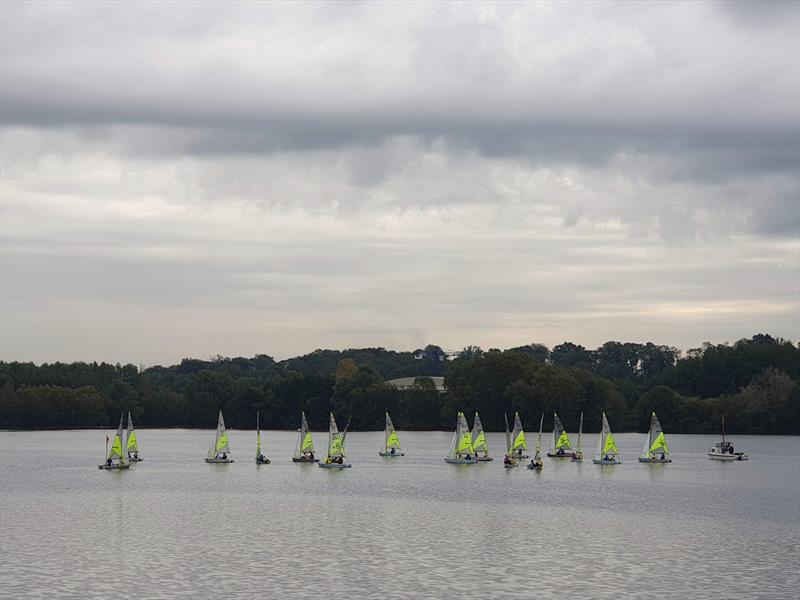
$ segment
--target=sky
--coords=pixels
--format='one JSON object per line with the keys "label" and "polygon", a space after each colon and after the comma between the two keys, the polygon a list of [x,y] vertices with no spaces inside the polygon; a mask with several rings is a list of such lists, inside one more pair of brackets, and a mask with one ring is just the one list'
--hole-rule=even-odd
{"label": "sky", "polygon": [[376,346],[409,351],[433,342],[449,350],[574,342],[593,349],[609,340],[659,343],[686,349],[765,333],[800,340],[800,2],[213,3],[4,2],[0,3],[0,359],[42,362],[86,360],[172,365],[185,357],[270,355],[280,359],[321,349]]}

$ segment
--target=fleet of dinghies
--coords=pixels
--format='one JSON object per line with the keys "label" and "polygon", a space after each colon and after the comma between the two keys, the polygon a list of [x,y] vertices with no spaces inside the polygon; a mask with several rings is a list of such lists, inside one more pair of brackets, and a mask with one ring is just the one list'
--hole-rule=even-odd
{"label": "fleet of dinghies", "polygon": [[[292,460],[296,463],[317,463],[320,468],[343,469],[353,466],[346,459],[345,443],[349,422],[343,431],[339,431],[333,413],[329,414],[328,448],[324,462],[316,458],[313,440],[304,412],[301,412],[301,424]],[[479,415],[476,411],[472,430],[463,412],[458,411],[450,450],[445,458],[446,463],[464,465],[493,460],[489,453],[488,443]],[[133,462],[143,461],[130,411],[124,428],[124,412],[120,416],[119,425],[113,439],[106,436],[106,461],[97,468],[104,470],[127,470]],[[652,410],[649,429],[638,460],[643,463],[671,463],[670,449],[657,414]],[[583,415],[581,411],[575,451],[573,451],[569,437],[557,414],[553,414],[552,448],[546,455],[553,458],[571,458],[572,462],[581,462],[583,458]],[[503,463],[505,468],[515,468],[520,458],[528,458],[524,431],[519,414],[515,413],[513,430],[509,432],[508,419],[505,415],[506,452]],[[603,411],[601,428],[593,463],[600,465],[619,465],[622,460],[606,416]],[[220,410],[214,440],[205,458],[208,463],[225,464],[234,462],[222,412]],[[748,454],[734,451],[733,444],[725,437],[724,414],[722,420],[722,440],[707,452],[710,459],[725,461],[749,461]],[[404,453],[390,415],[385,412],[385,442],[378,454],[383,457],[403,457]],[[534,457],[526,467],[531,470],[542,471],[542,443],[544,414],[542,414],[536,441]],[[263,453],[260,426],[260,413],[256,414],[256,464],[272,464]]]}

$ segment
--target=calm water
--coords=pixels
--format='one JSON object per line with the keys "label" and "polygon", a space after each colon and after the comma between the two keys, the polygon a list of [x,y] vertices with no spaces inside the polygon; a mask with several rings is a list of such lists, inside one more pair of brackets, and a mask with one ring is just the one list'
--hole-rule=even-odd
{"label": "calm water", "polygon": [[[593,598],[701,598],[796,598],[800,589],[800,438],[734,436],[737,449],[751,453],[750,463],[717,463],[703,454],[715,437],[670,435],[673,465],[641,465],[635,461],[644,437],[633,433],[616,435],[625,464],[611,468],[546,459],[544,472],[502,469],[501,460],[469,467],[444,464],[450,433],[400,433],[407,457],[387,460],[376,456],[384,433],[352,433],[347,437],[352,470],[334,471],[290,463],[294,432],[264,432],[265,449],[273,465],[254,465],[255,432],[230,431],[235,464],[211,465],[202,462],[213,431],[139,430],[144,461],[125,472],[99,471],[105,448],[105,431],[0,432],[0,594],[3,598],[100,597],[177,598],[332,597],[336,597]],[[489,434],[490,447],[503,447],[503,434]],[[588,435],[586,448],[592,452],[596,436]],[[327,435],[314,435],[319,449]]]}

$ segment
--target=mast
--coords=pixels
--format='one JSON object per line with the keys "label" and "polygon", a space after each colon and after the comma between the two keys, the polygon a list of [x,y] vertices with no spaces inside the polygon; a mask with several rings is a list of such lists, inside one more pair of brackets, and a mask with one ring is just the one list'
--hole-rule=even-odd
{"label": "mast", "polygon": [[540,459],[541,455],[542,435],[543,420],[544,414],[542,413],[540,420],[540,426],[537,438],[535,453],[535,459]]}
{"label": "mast", "polygon": [[583,434],[582,430],[583,422],[583,412],[581,412],[579,425],[577,445],[577,451],[579,455],[582,455],[583,445]]}
{"label": "mast", "polygon": [[504,412],[505,427],[505,431],[506,443],[507,450],[506,454],[511,454],[511,434],[509,430],[509,426],[507,416]]}

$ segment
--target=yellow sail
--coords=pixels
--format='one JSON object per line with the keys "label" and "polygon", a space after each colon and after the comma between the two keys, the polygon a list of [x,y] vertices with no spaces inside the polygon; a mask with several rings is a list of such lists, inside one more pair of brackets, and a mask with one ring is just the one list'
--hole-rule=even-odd
{"label": "yellow sail", "polygon": [[477,449],[480,448],[486,449],[486,439],[483,431],[480,431],[473,443],[473,448]]}
{"label": "yellow sail", "polygon": [[457,448],[457,453],[461,454],[466,453],[472,454],[473,451],[470,432],[465,430],[459,440]]}
{"label": "yellow sail", "polygon": [[615,443],[614,439],[611,433],[609,432],[606,438],[605,443],[603,450],[603,454],[618,454],[618,450]]}
{"label": "yellow sail", "polygon": [[332,456],[338,456],[344,454],[343,449],[342,440],[337,433],[333,438],[329,455]]}
{"label": "yellow sail", "polygon": [[313,449],[313,441],[310,432],[307,432],[303,440],[301,447],[301,452],[308,450]]}
{"label": "yellow sail", "polygon": [[219,451],[227,447],[228,443],[228,441],[227,432],[223,432],[220,436],[217,442],[216,447],[216,451]]}
{"label": "yellow sail", "polygon": [[138,451],[138,447],[137,442],[136,435],[134,431],[130,431],[128,436],[127,447],[127,451]]}
{"label": "yellow sail", "polygon": [[556,449],[562,448],[571,449],[571,444],[568,436],[566,431],[562,431],[562,432],[558,440],[556,445]]}
{"label": "yellow sail", "polygon": [[389,436],[386,443],[386,447],[389,448],[393,447],[397,448],[401,447],[399,441],[396,431],[392,431]]}
{"label": "yellow sail", "polygon": [[122,443],[120,435],[115,435],[111,448],[108,455],[108,459],[122,458]]}
{"label": "yellow sail", "polygon": [[513,451],[519,448],[527,449],[526,443],[524,435],[524,431],[520,431],[513,443],[512,447]]}
{"label": "yellow sail", "polygon": [[650,448],[650,452],[654,452],[662,447],[667,454],[669,452],[665,437],[663,432],[660,432],[654,441]]}

